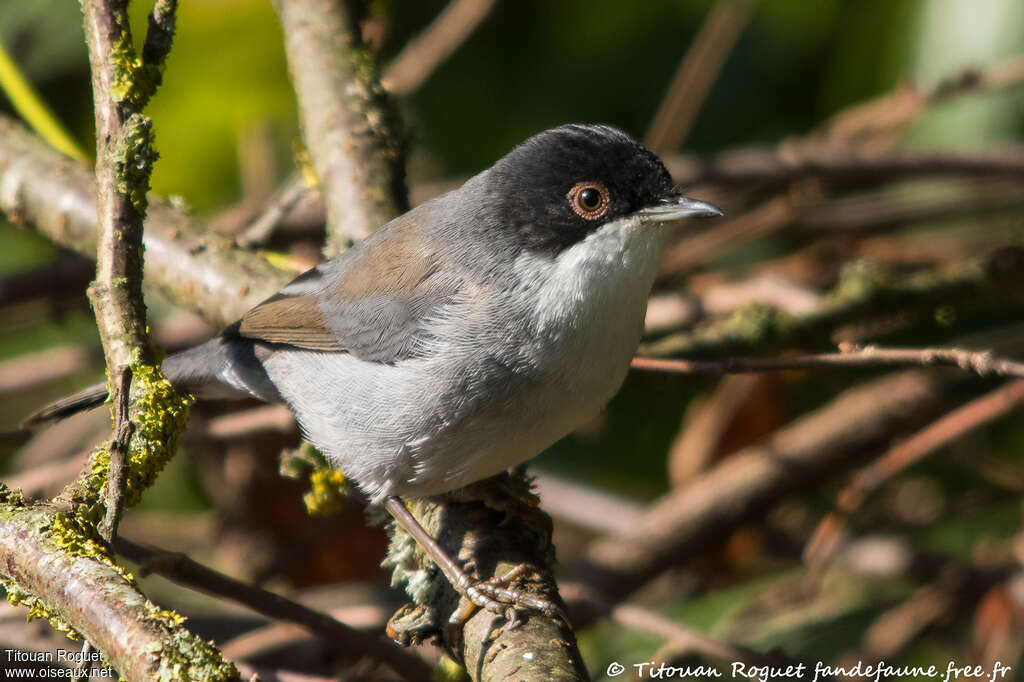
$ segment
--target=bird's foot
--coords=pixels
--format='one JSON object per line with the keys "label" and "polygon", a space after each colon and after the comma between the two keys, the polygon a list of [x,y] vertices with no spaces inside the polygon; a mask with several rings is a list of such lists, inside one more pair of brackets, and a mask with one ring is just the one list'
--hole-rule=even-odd
{"label": "bird's foot", "polygon": [[549,617],[560,617],[567,620],[567,616],[559,606],[554,603],[531,594],[514,586],[516,581],[527,574],[529,568],[524,564],[520,564],[501,576],[495,576],[487,580],[473,581],[465,572],[452,585],[461,596],[459,605],[449,618],[449,625],[461,628],[478,609],[483,609],[505,617],[506,621],[503,629],[514,629],[522,622],[521,613],[530,610],[537,611]]}

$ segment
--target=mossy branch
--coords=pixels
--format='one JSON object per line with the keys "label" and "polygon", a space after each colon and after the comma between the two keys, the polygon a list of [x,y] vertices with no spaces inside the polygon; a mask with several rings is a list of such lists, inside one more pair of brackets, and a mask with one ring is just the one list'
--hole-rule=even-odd
{"label": "mossy branch", "polygon": [[752,304],[683,332],[675,333],[641,347],[639,354],[646,356],[682,355],[689,358],[718,357],[741,354],[774,352],[794,346],[814,346],[830,341],[837,328],[897,313],[906,317],[929,318],[952,323],[961,316],[982,310],[998,308],[1013,304],[1024,306],[1024,297],[1021,293],[1024,282],[1024,247],[1001,247],[983,259],[960,262],[947,267],[905,275],[898,275],[866,262],[855,263],[845,269],[836,287],[824,297],[818,309],[805,315],[793,315],[759,304]]}
{"label": "mossy branch", "polygon": [[[522,614],[523,622],[510,628],[505,618],[485,610],[475,610],[460,628],[445,627],[446,619],[462,606],[458,594],[410,536],[395,527],[384,565],[392,569],[392,586],[403,587],[413,600],[391,618],[388,628],[390,636],[405,644],[420,643],[436,635],[452,658],[462,662],[472,680],[540,679],[567,682],[588,679],[571,626],[563,619],[531,611]],[[410,511],[453,559],[481,577],[504,576],[514,569],[527,569],[515,587],[537,597],[562,605],[553,574],[555,556],[551,541],[552,521],[540,508],[521,471],[513,475],[504,474],[473,485],[445,499],[407,499]]]}
{"label": "mossy branch", "polygon": [[133,577],[115,564],[102,544],[82,540],[78,532],[69,528],[75,522],[53,508],[42,505],[25,506],[18,497],[0,486],[0,578],[9,602],[28,606],[30,618],[42,618],[74,639],[84,637],[103,653],[107,662],[125,679],[150,681],[195,680],[214,681],[239,679],[234,667],[223,661],[213,644],[194,636],[183,626],[184,618],[173,612],[160,609],[136,589]]}
{"label": "mossy branch", "polygon": [[135,588],[131,576],[112,561],[109,550],[122,506],[134,505],[174,453],[177,436],[184,428],[188,403],[160,373],[149,335],[142,293],[143,229],[152,164],[155,160],[151,122],[140,111],[156,87],[173,31],[174,1],[158,3],[157,42],[162,48],[150,51],[152,61],[136,57],[129,29],[126,0],[81,0],[92,69],[97,136],[96,190],[97,274],[90,291],[106,360],[117,425],[114,440],[93,453],[90,470],[51,505],[24,506],[8,495],[0,512],[0,558],[9,600],[30,605],[30,615],[46,617],[57,627],[80,633],[99,649],[127,680],[238,680],[238,673],[210,643],[197,639],[182,627],[183,617],[156,608]]}

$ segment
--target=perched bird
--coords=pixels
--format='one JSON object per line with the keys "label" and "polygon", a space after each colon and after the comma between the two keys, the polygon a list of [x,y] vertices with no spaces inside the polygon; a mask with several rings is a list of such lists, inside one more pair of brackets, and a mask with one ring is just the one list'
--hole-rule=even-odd
{"label": "perched bird", "polygon": [[[721,215],[714,206],[681,196],[661,160],[623,132],[603,125],[565,125],[533,136],[465,184],[398,217],[340,255],[304,273],[207,343],[166,358],[162,370],[176,387],[203,397],[249,396],[289,405],[307,438],[374,502],[381,502],[415,538],[461,593],[478,605],[494,609],[511,593],[490,583],[475,583],[448,557],[407,511],[399,496],[434,496],[489,477],[531,458],[596,414],[621,386],[640,338],[647,300],[669,223],[680,219]],[[107,387],[98,384],[40,410],[26,421],[34,425],[103,403]],[[512,600],[546,610],[550,605],[515,593]]]}

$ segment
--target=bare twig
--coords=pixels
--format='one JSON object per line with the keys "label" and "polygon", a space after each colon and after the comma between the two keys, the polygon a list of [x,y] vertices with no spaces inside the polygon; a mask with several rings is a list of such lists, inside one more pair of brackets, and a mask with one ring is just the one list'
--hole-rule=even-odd
{"label": "bare twig", "polygon": [[286,670],[280,670],[255,666],[244,663],[235,663],[243,678],[252,682],[333,682],[339,678],[334,676],[327,677],[312,675]]}
{"label": "bare twig", "polygon": [[643,507],[640,503],[587,485],[548,473],[539,472],[535,475],[533,483],[544,508],[556,520],[571,523],[595,532],[610,533],[621,532],[625,534],[642,515]]}
{"label": "bare twig", "polygon": [[844,268],[835,287],[823,295],[819,306],[805,314],[791,315],[759,305],[752,305],[709,320],[688,330],[669,335],[641,346],[640,355],[653,356],[684,355],[690,357],[725,356],[819,344],[833,340],[848,340],[844,327],[898,314],[903,321],[931,316],[939,305],[953,310],[964,309],[973,312],[1012,305],[1020,296],[1020,282],[1024,280],[1024,249],[1008,246],[995,249],[983,257],[907,274],[863,263]]}
{"label": "bare twig", "polygon": [[659,155],[672,153],[678,150],[690,129],[704,101],[726,58],[748,22],[755,0],[718,0],[709,13],[683,58],[661,103],[644,140],[645,145]]}
{"label": "bare twig", "polygon": [[[306,628],[290,622],[275,622],[250,630],[224,642],[222,648],[224,655],[230,659],[247,659],[255,657],[269,650],[280,648],[301,640],[307,640],[316,636]],[[331,609],[328,614],[336,620],[362,630],[381,630],[396,607],[383,598],[379,603],[358,604],[342,608]]]}
{"label": "bare twig", "polygon": [[276,4],[284,33],[286,52],[301,112],[304,140],[320,180],[322,197],[326,206],[328,243],[325,252],[329,257],[344,250],[351,241],[365,237],[399,213],[408,209],[405,185],[404,146],[397,136],[398,116],[386,91],[380,86],[375,66],[375,57],[361,41],[356,18],[347,11],[346,3],[317,0],[277,0]]}
{"label": "bare twig", "polygon": [[236,243],[243,247],[250,248],[264,244],[270,237],[281,221],[302,198],[307,195],[310,189],[301,174],[297,173],[291,176],[270,200],[262,212],[236,239]]}
{"label": "bare twig", "polygon": [[11,489],[20,489],[27,499],[52,496],[80,473],[89,456],[90,452],[86,451],[68,459],[38,466],[28,470],[5,477],[4,483]]}
{"label": "bare twig", "polygon": [[265,405],[235,412],[211,419],[207,424],[206,435],[216,439],[230,439],[267,432],[288,433],[295,431],[296,425],[294,417],[289,409],[283,405]]}
{"label": "bare twig", "polygon": [[0,361],[0,393],[7,393],[21,390],[66,376],[90,367],[97,358],[96,349],[91,349],[84,346],[60,346],[32,353],[24,354],[8,360]]}
{"label": "bare twig", "polygon": [[406,95],[418,89],[422,84],[472,33],[487,16],[494,5],[495,0],[452,0],[423,32],[408,43],[389,65],[382,80],[385,87],[397,95]]}
{"label": "bare twig", "polygon": [[695,361],[642,357],[634,358],[630,366],[634,369],[686,374],[735,374],[834,367],[938,366],[955,367],[984,376],[1024,377],[1024,363],[994,356],[989,352],[950,348],[901,349],[868,346],[861,348],[855,347],[844,348],[841,352],[810,355],[799,355],[769,358],[749,357],[735,357],[709,361]]}
{"label": "bare twig", "polygon": [[788,195],[780,195],[768,200],[736,218],[723,220],[702,233],[682,240],[675,244],[666,252],[659,270],[659,275],[664,277],[706,262],[726,246],[732,246],[739,242],[749,241],[780,229],[793,220],[795,213],[792,200]]}
{"label": "bare twig", "polygon": [[[178,207],[151,199],[143,238],[146,255],[145,282],[181,306],[199,313],[215,325],[226,325],[272,294],[287,282],[289,275],[272,267],[260,256],[234,247],[228,239],[217,238],[207,226]],[[97,243],[97,210],[93,173],[54,150],[14,121],[0,115],[0,179],[6,190],[0,194],[0,210],[11,220],[29,223],[45,236],[90,258],[95,258]]]}
{"label": "bare twig", "polygon": [[144,569],[158,574],[176,582],[219,598],[230,599],[270,618],[284,620],[298,624],[342,651],[350,652],[354,657],[367,656],[390,666],[408,680],[426,680],[430,678],[429,669],[422,660],[387,641],[362,632],[342,623],[327,615],[269,591],[240,582],[228,576],[201,565],[184,555],[141,545],[124,538],[116,538],[114,547],[118,553],[142,565]]}
{"label": "bare twig", "polygon": [[[763,654],[747,647],[713,638],[695,629],[665,617],[658,613],[644,608],[627,604],[621,604],[611,607],[609,615],[616,622],[623,626],[652,634],[665,639],[669,647],[697,653],[704,657],[723,663],[743,662],[749,666],[785,668],[789,665],[794,672],[800,664],[777,654]],[[832,678],[818,677],[823,680]],[[808,670],[805,664],[803,670]]]}
{"label": "bare twig", "polygon": [[73,253],[65,252],[49,262],[34,268],[7,274],[0,278],[0,305],[11,305],[41,297],[62,296],[80,296],[95,274],[95,266],[91,261]]}
{"label": "bare twig", "polygon": [[768,186],[780,186],[799,179],[811,177],[832,182],[859,182],[876,184],[906,177],[939,176],[955,175],[1024,177],[1024,151],[1013,148],[1000,152],[897,149],[880,152],[865,152],[849,146],[825,146],[809,140],[782,144],[776,147],[738,149],[719,153],[706,159],[696,159],[692,157],[671,157],[665,161],[677,183],[684,185],[707,184],[746,186],[757,183]]}
{"label": "bare twig", "polygon": [[574,574],[610,601],[626,595],[665,568],[708,549],[743,522],[758,517],[787,494],[837,474],[850,467],[863,450],[878,446],[936,413],[944,398],[947,380],[919,370],[902,372],[847,391],[815,412],[802,417],[776,432],[766,443],[745,448],[654,503],[628,535],[608,536],[591,543]]}
{"label": "bare twig", "polygon": [[969,68],[945,78],[929,90],[923,90],[911,84],[905,84],[893,91],[871,100],[856,105],[836,114],[825,126],[824,135],[829,138],[848,139],[867,138],[898,129],[910,123],[931,107],[945,103],[958,97],[1011,87],[1024,82],[1024,53],[1019,53],[999,63],[982,69]]}
{"label": "bare twig", "polygon": [[134,428],[129,412],[132,371],[129,366],[122,366],[116,380],[112,377],[111,382],[116,384],[115,394],[117,401],[114,408],[114,423],[113,436],[109,448],[110,459],[106,486],[105,501],[106,511],[103,519],[98,526],[99,533],[109,544],[116,536],[122,510],[125,481],[125,462]]}
{"label": "bare twig", "polygon": [[675,487],[681,486],[707,468],[720,448],[724,438],[751,397],[765,381],[765,376],[725,376],[718,384],[713,393],[704,400],[690,402],[682,428],[670,447],[667,459],[667,466],[670,482]]}
{"label": "bare twig", "polygon": [[831,556],[838,545],[837,540],[847,518],[857,510],[868,496],[893,477],[943,446],[972,431],[1001,417],[1024,403],[1024,380],[1015,380],[952,411],[887,451],[872,464],[858,472],[851,483],[842,490],[838,496],[837,509],[822,519],[805,549],[805,557],[811,561],[819,561]]}

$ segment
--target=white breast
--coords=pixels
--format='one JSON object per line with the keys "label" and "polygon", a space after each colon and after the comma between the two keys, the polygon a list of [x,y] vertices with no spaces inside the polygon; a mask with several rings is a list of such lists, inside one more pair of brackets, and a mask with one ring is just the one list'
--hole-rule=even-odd
{"label": "white breast", "polygon": [[[664,232],[656,226],[643,224],[634,219],[607,225],[553,258],[524,252],[514,265],[521,284],[501,302],[507,311],[514,310],[522,328],[510,335],[509,355],[529,358],[529,366],[507,381],[515,388],[494,405],[482,405],[473,421],[430,443],[415,443],[413,451],[421,461],[430,460],[430,468],[422,467],[414,485],[425,491],[437,485],[446,490],[491,476],[534,456],[599,412],[621,385],[640,338],[646,303],[659,259]],[[424,494],[413,488],[410,494]]]}

